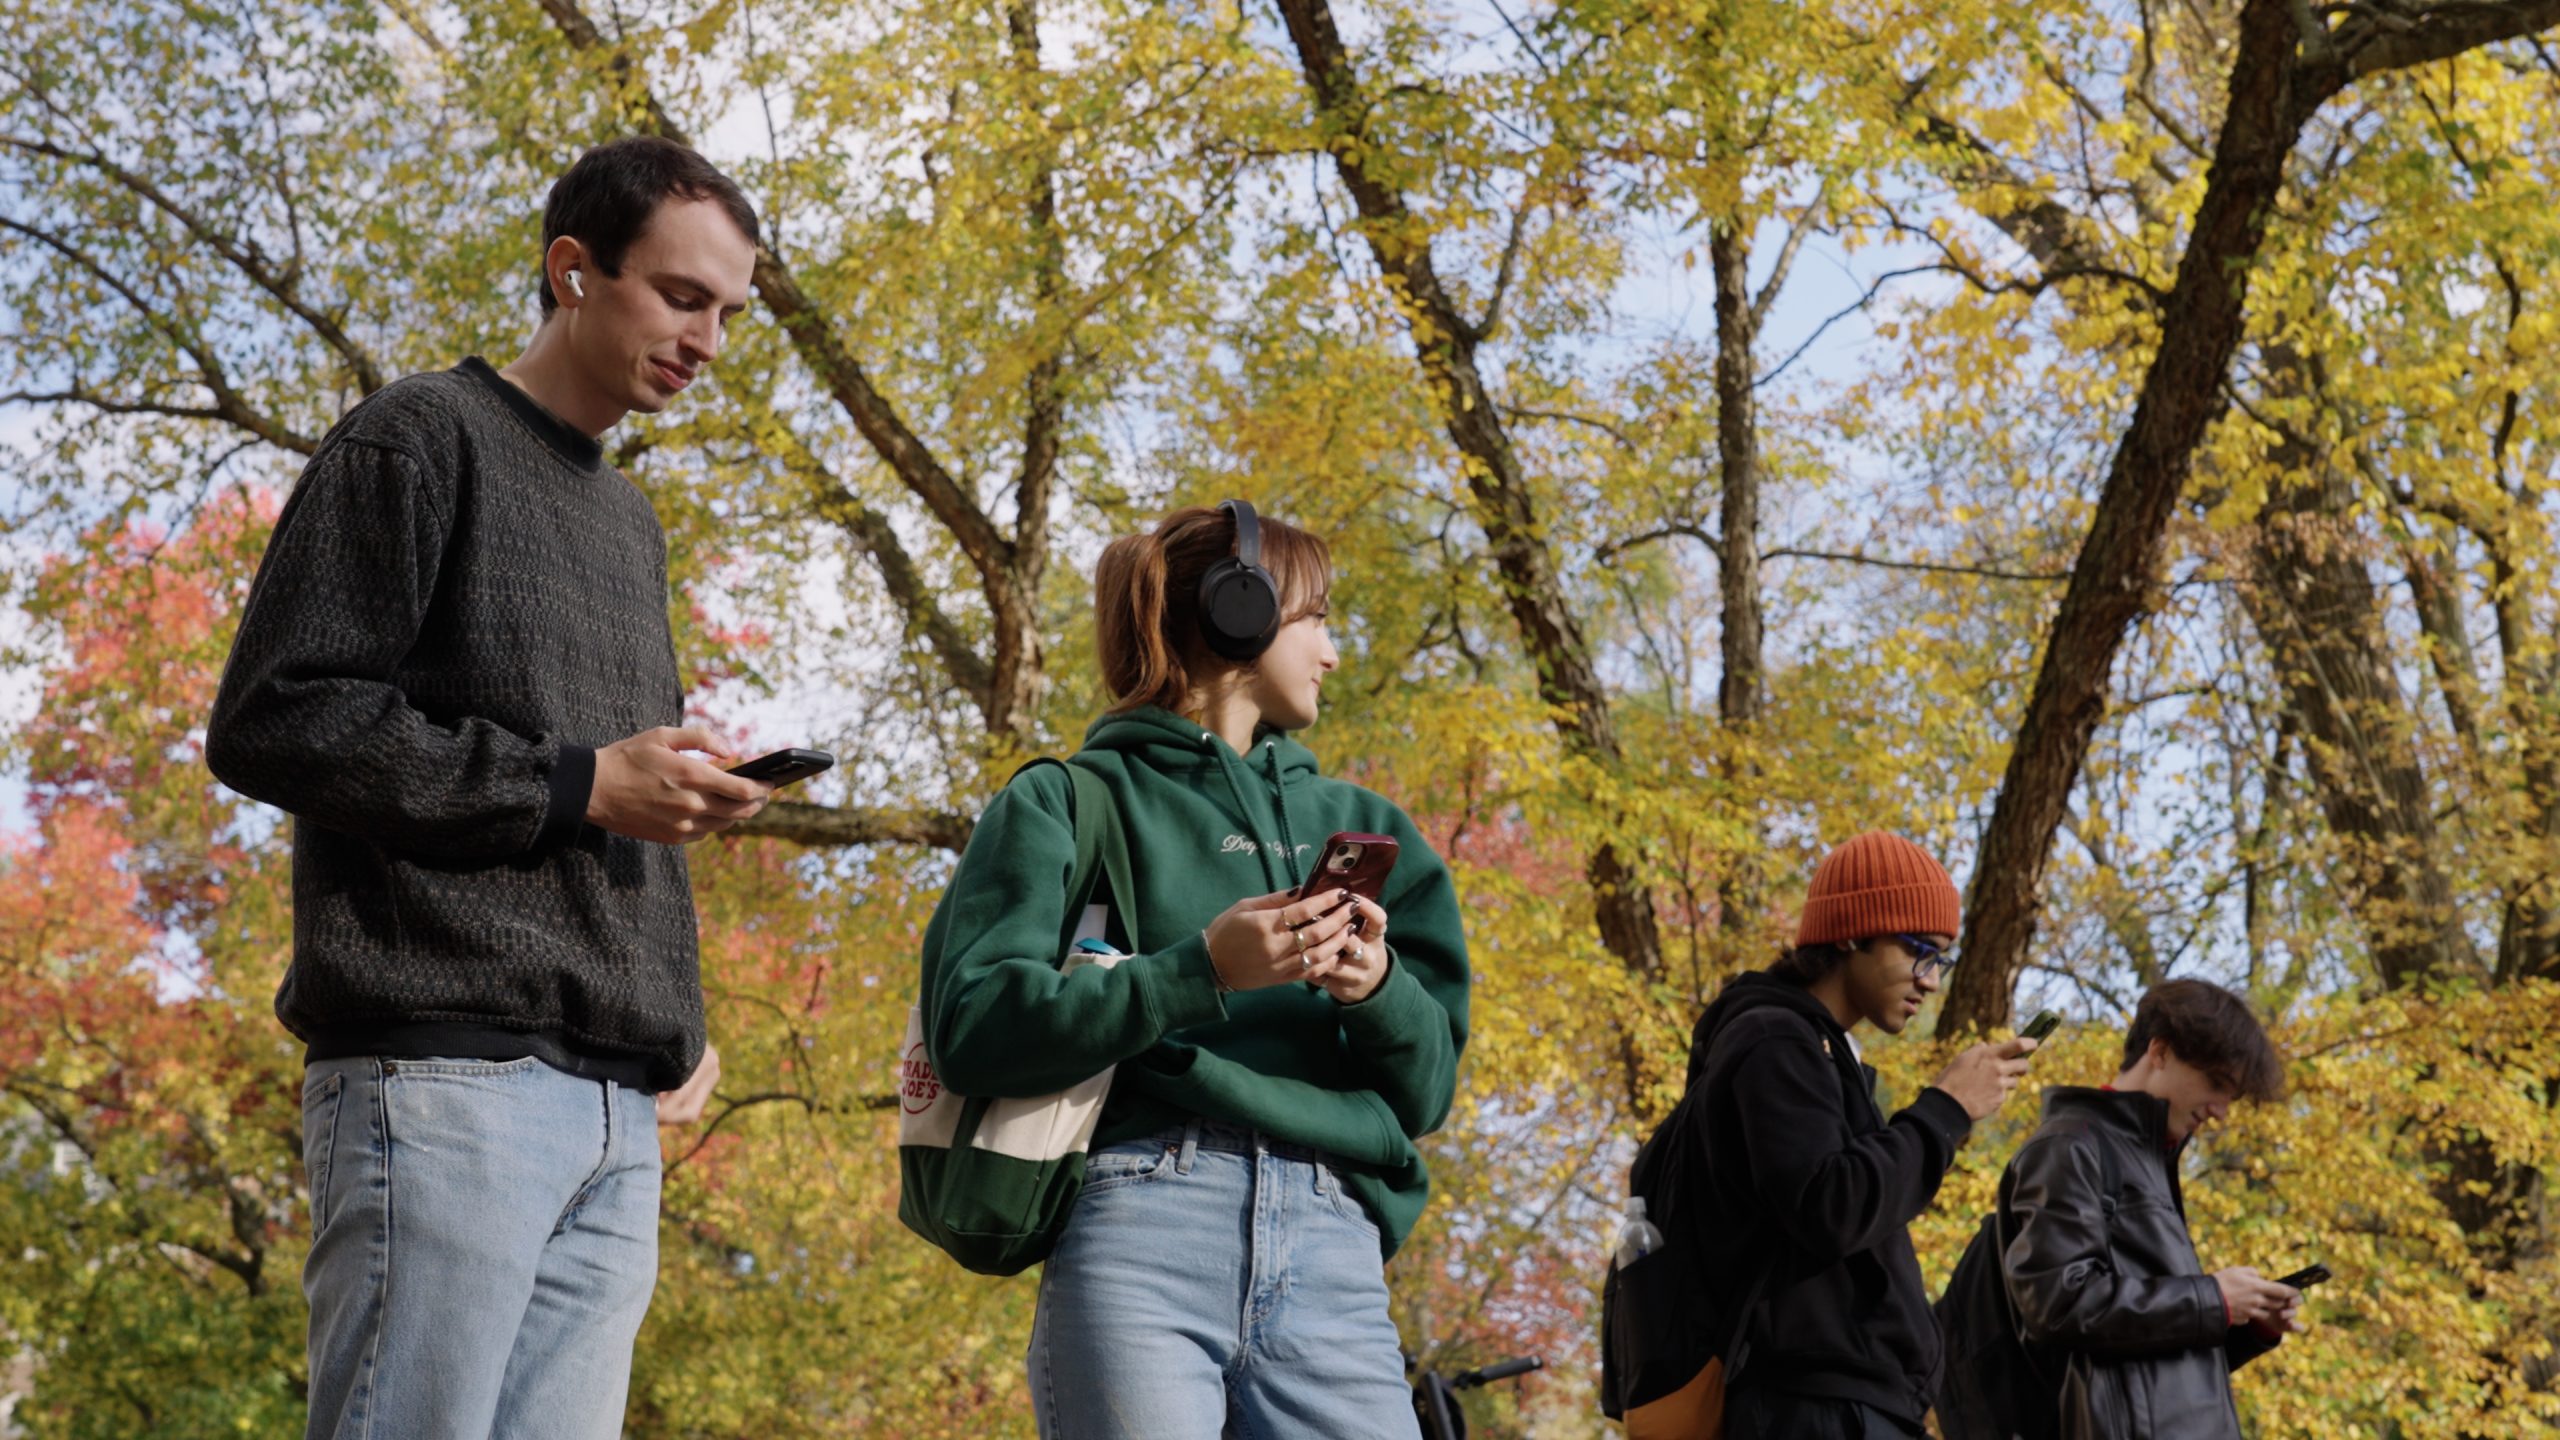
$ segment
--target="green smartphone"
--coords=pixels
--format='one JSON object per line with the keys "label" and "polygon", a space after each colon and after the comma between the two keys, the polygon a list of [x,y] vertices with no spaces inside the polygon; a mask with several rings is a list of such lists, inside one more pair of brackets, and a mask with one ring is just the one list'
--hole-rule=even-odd
{"label": "green smartphone", "polygon": [[2018,1032],[2023,1037],[2040,1042],[2058,1028],[2062,1018],[2058,1012],[2049,1009],[2040,1012]]}

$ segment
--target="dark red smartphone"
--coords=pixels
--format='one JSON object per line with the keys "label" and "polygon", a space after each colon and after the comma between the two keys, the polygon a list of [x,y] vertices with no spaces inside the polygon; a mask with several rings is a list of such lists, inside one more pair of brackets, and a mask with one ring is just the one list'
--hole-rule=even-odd
{"label": "dark red smartphone", "polygon": [[790,748],[772,752],[740,763],[729,771],[734,775],[779,786],[814,776],[832,767],[836,761],[831,753],[821,750]]}
{"label": "dark red smartphone", "polygon": [[1373,902],[1382,903],[1384,885],[1395,864],[1399,848],[1397,840],[1381,835],[1340,831],[1327,840],[1297,894],[1297,899],[1308,900],[1346,889]]}

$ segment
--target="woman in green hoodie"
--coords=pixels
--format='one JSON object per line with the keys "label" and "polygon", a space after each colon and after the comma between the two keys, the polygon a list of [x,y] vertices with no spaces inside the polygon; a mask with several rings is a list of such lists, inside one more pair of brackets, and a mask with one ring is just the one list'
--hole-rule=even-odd
{"label": "woman in green hoodie", "polygon": [[[1114,897],[1106,938],[1132,954],[1114,966],[1057,967],[1074,852],[1070,778],[1054,766],[1028,769],[988,806],[944,901],[943,933],[925,957],[927,1045],[943,1081],[962,1095],[1045,1095],[1117,1066],[1074,1213],[1045,1269],[1028,1363],[1043,1440],[1210,1440],[1219,1436],[1415,1437],[1382,1267],[1413,1227],[1429,1191],[1416,1141],[1444,1122],[1466,1033],[1469,969],[1449,871],[1397,805],[1353,783],[1325,777],[1291,734],[1313,724],[1337,655],[1326,629],[1331,563],[1321,539],[1232,503],[1184,510],[1106,548],[1095,575],[1099,665],[1116,700],[1071,761],[1104,779],[1128,836],[1134,895]],[[1322,842],[1339,831],[1387,834],[1401,849],[1379,905],[1334,891],[1293,898]],[[1276,604],[1233,606],[1234,589],[1260,585]]]}

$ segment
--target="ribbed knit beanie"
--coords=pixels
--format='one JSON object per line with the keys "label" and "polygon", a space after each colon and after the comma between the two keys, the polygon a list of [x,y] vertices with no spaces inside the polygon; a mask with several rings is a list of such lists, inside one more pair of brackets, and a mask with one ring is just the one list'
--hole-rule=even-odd
{"label": "ribbed knit beanie", "polygon": [[1826,855],[1817,868],[1808,891],[1796,938],[1798,947],[1896,934],[1957,934],[1960,921],[1960,896],[1944,868],[1917,844],[1888,832],[1872,831],[1851,838]]}

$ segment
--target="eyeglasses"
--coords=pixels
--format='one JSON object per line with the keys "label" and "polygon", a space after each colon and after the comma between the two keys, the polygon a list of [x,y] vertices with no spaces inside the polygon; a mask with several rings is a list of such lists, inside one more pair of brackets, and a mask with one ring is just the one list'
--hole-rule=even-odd
{"label": "eyeglasses", "polygon": [[1923,937],[1909,934],[1896,934],[1892,938],[1914,956],[1914,977],[1922,979],[1951,970],[1957,962],[1951,946],[1941,946]]}

